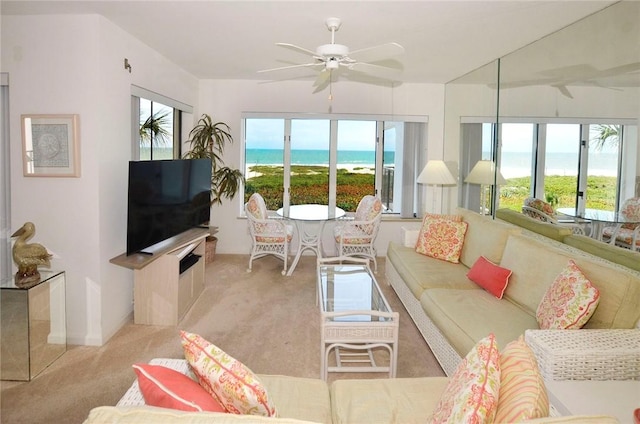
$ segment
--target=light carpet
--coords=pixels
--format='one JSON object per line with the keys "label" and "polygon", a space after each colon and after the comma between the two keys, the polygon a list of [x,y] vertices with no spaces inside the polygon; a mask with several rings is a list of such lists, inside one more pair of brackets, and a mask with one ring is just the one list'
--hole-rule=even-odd
{"label": "light carpet", "polygon": [[[131,322],[125,325],[104,346],[70,346],[67,352],[30,382],[2,382],[0,397],[0,423],[82,423],[93,407],[116,404],[135,378],[131,365],[158,357],[183,358],[179,337],[180,330],[198,333],[259,374],[278,374],[318,378],[320,374],[319,310],[315,303],[316,277],[315,257],[303,257],[291,277],[281,276],[282,262],[270,257],[254,261],[253,272],[247,273],[248,255],[217,255],[214,261],[206,266],[205,290],[179,325],[175,327],[136,325]],[[386,284],[384,259],[380,257],[376,278],[392,309],[400,313],[400,329],[397,377],[442,376],[443,372],[391,287]],[[385,374],[330,374],[329,381],[339,378],[382,378]]]}

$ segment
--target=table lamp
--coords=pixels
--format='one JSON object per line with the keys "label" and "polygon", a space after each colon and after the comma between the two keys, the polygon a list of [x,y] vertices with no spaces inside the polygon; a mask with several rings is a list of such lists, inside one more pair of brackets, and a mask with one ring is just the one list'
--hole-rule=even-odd
{"label": "table lamp", "polygon": [[417,178],[417,183],[430,185],[434,186],[434,191],[432,208],[432,212],[435,213],[435,206],[436,202],[435,193],[435,186],[440,185],[455,185],[457,182],[455,178],[451,173],[444,161],[440,160],[429,160]]}
{"label": "table lamp", "polygon": [[502,185],[507,182],[496,167],[493,161],[487,160],[479,160],[468,175],[465,180],[466,183],[481,185],[481,215],[485,215],[485,196],[486,186],[498,185]]}

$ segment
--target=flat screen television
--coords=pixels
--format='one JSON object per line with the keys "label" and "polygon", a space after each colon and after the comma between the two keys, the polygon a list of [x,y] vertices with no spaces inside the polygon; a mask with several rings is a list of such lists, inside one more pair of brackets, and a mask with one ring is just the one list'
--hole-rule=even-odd
{"label": "flat screen television", "polygon": [[143,253],[152,254],[154,245],[195,227],[201,227],[210,221],[210,198],[212,165],[210,159],[181,159],[177,160],[129,161],[127,229],[127,243],[126,254]]}

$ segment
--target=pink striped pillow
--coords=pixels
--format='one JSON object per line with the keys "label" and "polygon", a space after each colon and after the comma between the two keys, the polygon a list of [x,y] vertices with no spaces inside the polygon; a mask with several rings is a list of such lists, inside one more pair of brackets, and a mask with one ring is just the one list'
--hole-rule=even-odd
{"label": "pink striped pillow", "polygon": [[509,343],[501,353],[500,364],[501,369],[499,397],[495,422],[515,423],[530,419],[546,417],[549,415],[549,403],[545,386],[534,355],[522,336],[517,340]]}

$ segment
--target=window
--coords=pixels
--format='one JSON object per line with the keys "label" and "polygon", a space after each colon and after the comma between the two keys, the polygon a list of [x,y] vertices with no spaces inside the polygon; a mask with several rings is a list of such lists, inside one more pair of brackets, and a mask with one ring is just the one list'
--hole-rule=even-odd
{"label": "window", "polygon": [[[588,208],[615,211],[624,199],[635,196],[635,186],[637,143],[623,142],[632,139],[631,134],[637,133],[637,127],[630,122],[615,123],[581,122],[568,122],[564,120],[548,120],[548,122],[507,122],[500,124],[498,166],[507,183],[499,187],[499,207],[521,210],[525,197],[533,196],[547,201],[556,207],[575,208],[581,209]],[[463,143],[461,164],[469,162],[471,167],[476,160],[494,157],[491,150],[494,145],[492,131],[487,129],[496,124],[467,122],[462,125]],[[467,194],[465,200],[474,207],[473,198]]]}
{"label": "window", "polygon": [[182,156],[181,140],[187,140],[187,134],[183,134],[182,122],[192,118],[192,107],[182,103],[134,85],[132,89],[131,105],[132,109],[132,154],[133,160],[151,160],[176,159]]}
{"label": "window", "polygon": [[370,194],[380,196],[385,207],[385,214],[395,214],[404,217],[413,217],[422,212],[416,186],[417,170],[421,170],[424,160],[421,152],[426,142],[426,122],[392,121],[354,117],[308,117],[294,116],[286,117],[258,116],[253,114],[244,117],[243,134],[245,153],[245,202],[253,192],[259,192],[264,198],[269,210],[275,210],[284,206],[309,203],[327,204],[340,207],[352,213],[364,195]]}
{"label": "window", "polygon": [[180,144],[174,140],[174,109],[161,103],[142,98],[139,101],[140,106],[139,111],[139,155],[140,160],[151,160],[172,159],[180,156],[180,151],[176,148]]}

